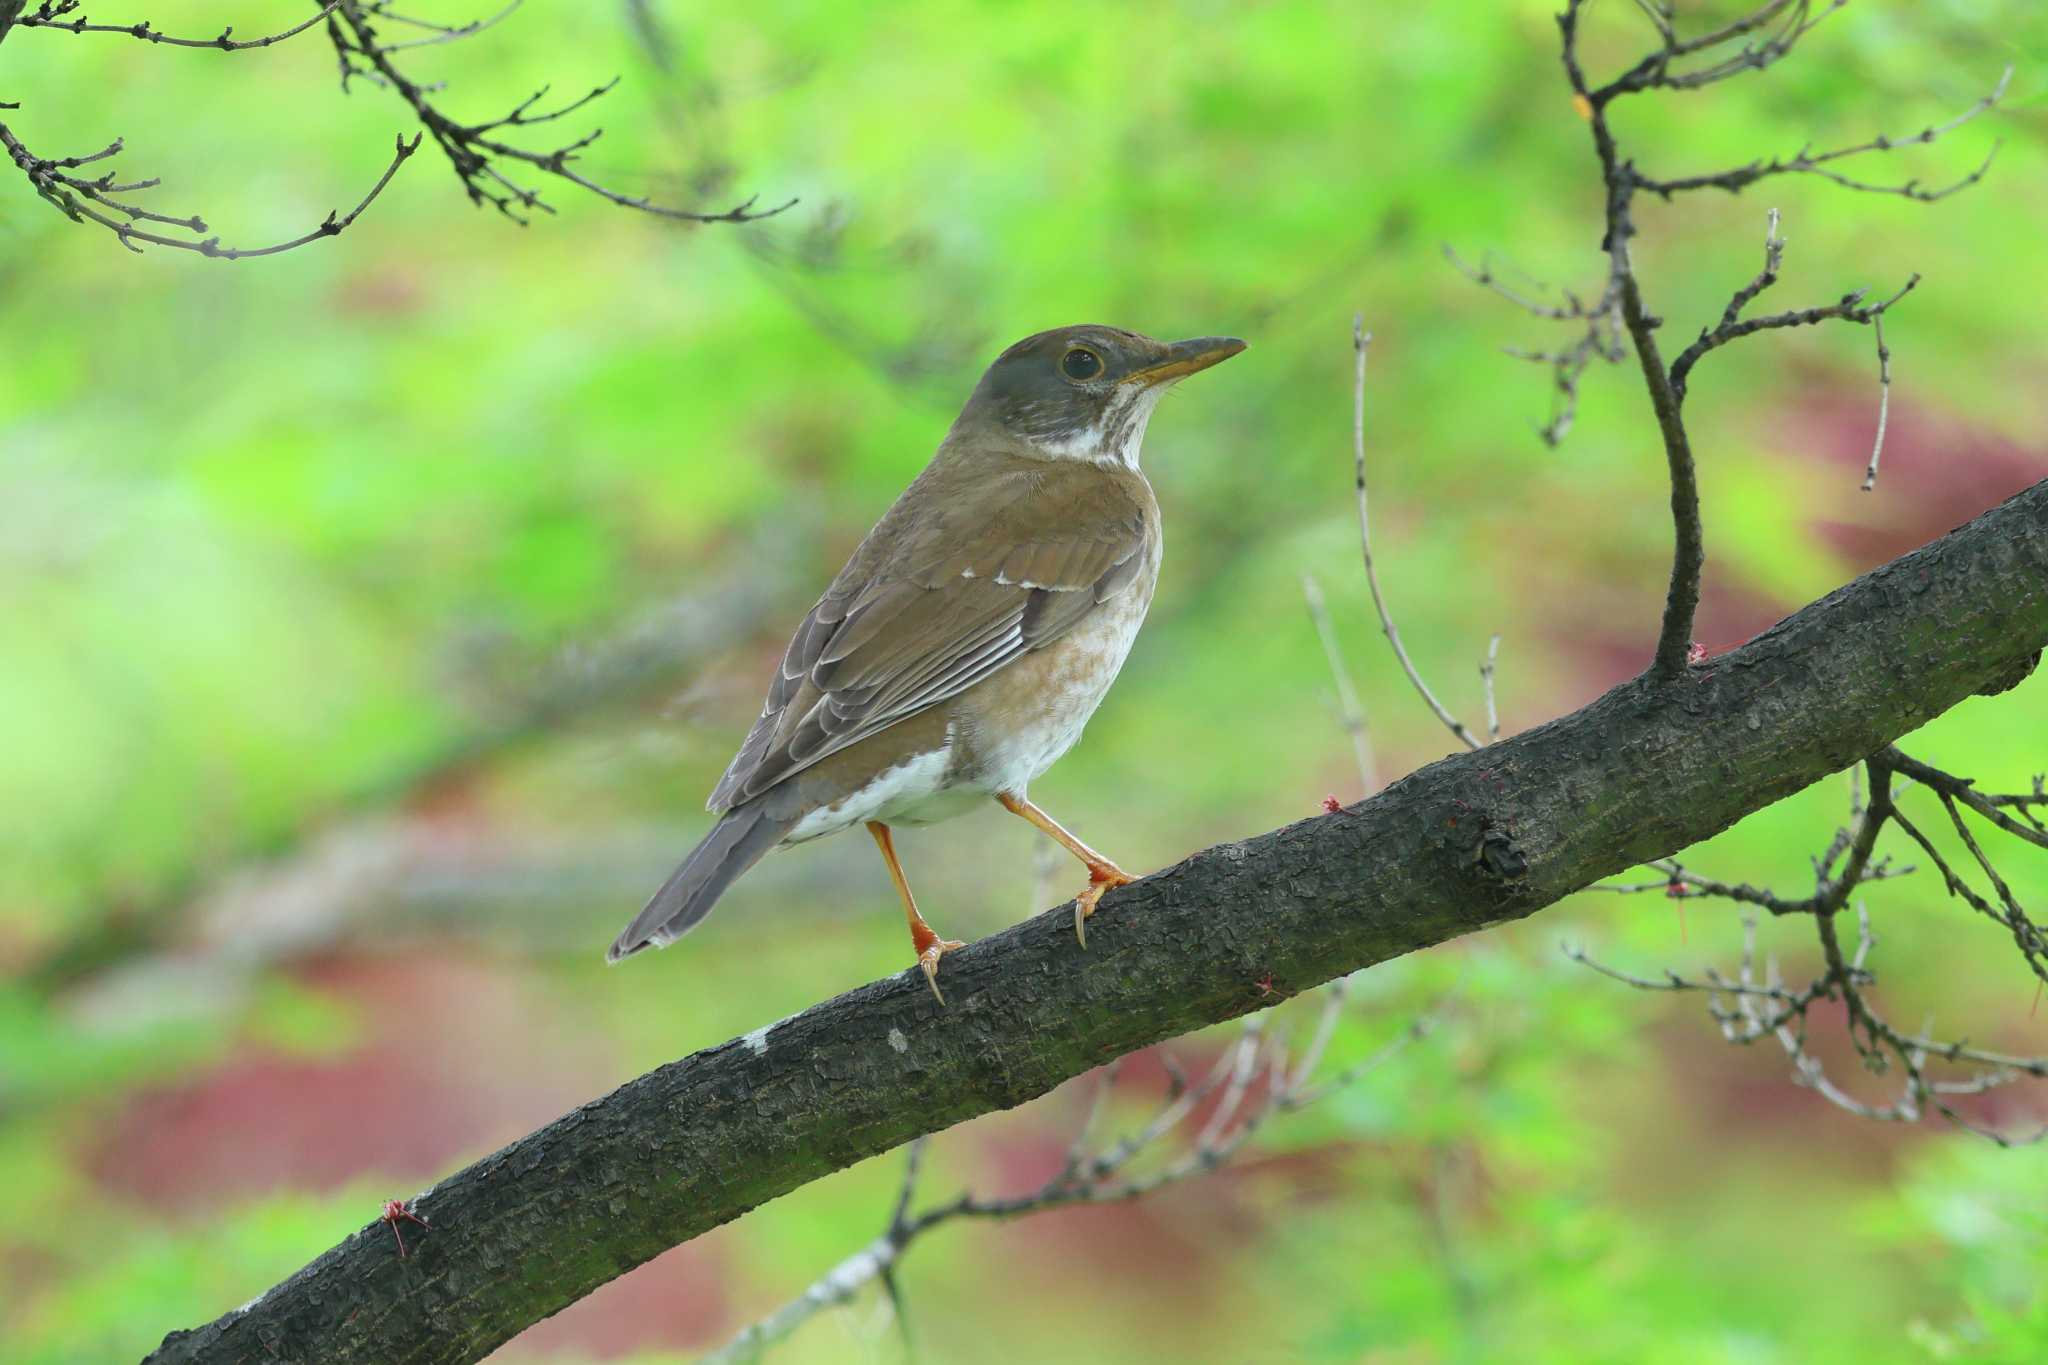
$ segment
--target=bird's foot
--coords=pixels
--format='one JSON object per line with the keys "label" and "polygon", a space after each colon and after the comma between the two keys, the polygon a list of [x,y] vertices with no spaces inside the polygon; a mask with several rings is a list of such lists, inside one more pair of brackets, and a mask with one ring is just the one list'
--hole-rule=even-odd
{"label": "bird's foot", "polygon": [[1074,929],[1079,946],[1086,948],[1085,920],[1093,914],[1101,897],[1107,890],[1132,883],[1136,879],[1114,865],[1106,862],[1101,864],[1089,864],[1090,884],[1074,901]]}
{"label": "bird's foot", "polygon": [[917,954],[918,965],[923,972],[938,1003],[943,1007],[946,1003],[937,983],[937,974],[940,961],[944,954],[964,947],[962,941],[942,939],[926,925],[921,922],[913,930],[913,941]]}

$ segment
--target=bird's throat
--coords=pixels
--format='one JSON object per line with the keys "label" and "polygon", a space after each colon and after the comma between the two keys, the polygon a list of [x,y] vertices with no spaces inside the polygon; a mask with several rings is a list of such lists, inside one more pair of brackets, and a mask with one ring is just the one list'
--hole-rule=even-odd
{"label": "bird's throat", "polygon": [[1032,443],[1049,458],[1076,460],[1110,468],[1138,469],[1142,441],[1151,416],[1169,384],[1119,386],[1112,390],[1093,423],[1064,434],[1039,437]]}

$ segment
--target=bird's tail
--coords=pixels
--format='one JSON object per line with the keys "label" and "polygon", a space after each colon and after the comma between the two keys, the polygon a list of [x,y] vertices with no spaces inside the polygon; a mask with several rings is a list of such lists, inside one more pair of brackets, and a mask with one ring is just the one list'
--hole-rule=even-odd
{"label": "bird's tail", "polygon": [[768,813],[765,800],[759,799],[726,813],[611,945],[606,959],[613,964],[645,948],[667,946],[701,921],[728,887],[781,840],[794,822]]}

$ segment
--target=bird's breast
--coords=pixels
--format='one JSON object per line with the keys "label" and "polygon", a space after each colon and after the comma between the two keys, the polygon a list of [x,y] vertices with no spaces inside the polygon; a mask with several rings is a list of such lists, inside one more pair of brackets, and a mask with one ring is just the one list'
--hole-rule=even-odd
{"label": "bird's breast", "polygon": [[1128,587],[1094,609],[1076,627],[1052,643],[1021,658],[962,695],[955,704],[962,744],[956,760],[961,779],[984,791],[1022,793],[1030,781],[1047,770],[1076,743],[1128,657],[1152,598],[1160,558],[1156,532],[1147,547],[1148,563]]}

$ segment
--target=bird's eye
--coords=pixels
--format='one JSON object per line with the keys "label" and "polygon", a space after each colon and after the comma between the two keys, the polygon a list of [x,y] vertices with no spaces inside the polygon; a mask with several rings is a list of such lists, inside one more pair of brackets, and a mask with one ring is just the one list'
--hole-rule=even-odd
{"label": "bird's eye", "polygon": [[1078,346],[1066,351],[1059,367],[1068,378],[1076,380],[1088,380],[1096,377],[1103,371],[1103,364],[1099,356],[1092,350]]}

